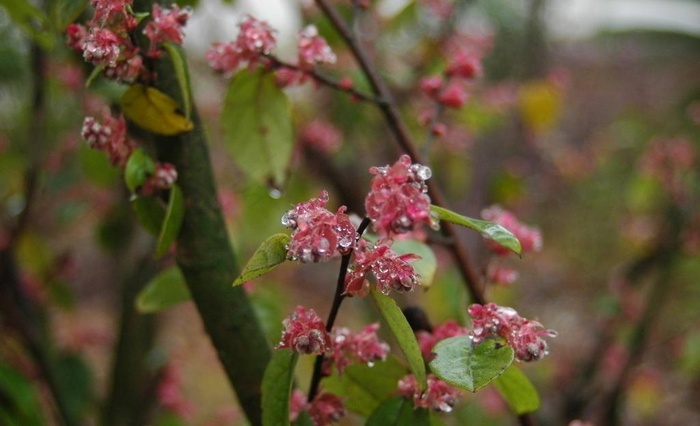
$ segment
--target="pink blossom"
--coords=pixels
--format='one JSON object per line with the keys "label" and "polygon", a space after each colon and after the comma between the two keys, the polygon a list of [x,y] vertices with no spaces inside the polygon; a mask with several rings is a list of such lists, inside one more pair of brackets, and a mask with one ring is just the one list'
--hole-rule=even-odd
{"label": "pink blossom", "polygon": [[126,121],[122,115],[115,118],[110,115],[109,111],[103,111],[103,123],[98,122],[94,117],[86,117],[84,120],[81,135],[91,148],[100,150],[106,153],[109,159],[112,164],[120,167],[124,167],[130,155],[136,147],[135,143],[127,137],[126,128]]}
{"label": "pink blossom", "polygon": [[446,73],[451,76],[463,78],[468,80],[472,79],[481,73],[481,59],[479,55],[472,50],[463,48],[458,50],[450,55],[448,64],[446,68]]}
{"label": "pink blossom", "polygon": [[434,347],[438,342],[451,337],[468,334],[469,330],[467,328],[460,326],[456,321],[449,320],[435,327],[432,333],[427,331],[421,330],[416,333],[416,337],[423,356],[427,361],[433,358],[432,351]]}
{"label": "pink blossom", "polygon": [[160,403],[172,412],[182,418],[187,419],[192,417],[194,408],[191,402],[186,399],[182,392],[182,380],[180,372],[174,364],[168,364],[165,368],[157,389],[157,397]]}
{"label": "pink blossom", "polygon": [[297,86],[303,84],[310,78],[307,73],[302,70],[285,67],[280,67],[275,70],[275,74],[276,84],[281,87],[286,87]]}
{"label": "pink blossom", "polygon": [[419,86],[420,90],[433,99],[436,99],[439,92],[443,84],[443,80],[441,76],[433,75],[431,76],[424,77],[419,81]]}
{"label": "pink blossom", "polygon": [[136,17],[129,11],[134,0],[91,0],[91,3],[95,10],[93,17],[90,23],[95,26],[118,26],[127,31],[133,30],[138,24]]}
{"label": "pink blossom", "polygon": [[306,410],[308,405],[306,397],[302,391],[298,390],[293,390],[290,397],[289,410],[290,410],[289,417],[290,424],[296,421],[300,413]]}
{"label": "pink blossom", "polygon": [[109,29],[103,28],[92,28],[83,41],[81,48],[85,61],[89,62],[95,65],[110,68],[116,67],[120,57],[123,41],[118,35]]}
{"label": "pink blossom", "polygon": [[297,306],[294,312],[287,317],[283,322],[284,329],[280,342],[275,349],[281,349],[288,348],[303,354],[314,354],[319,355],[331,350],[331,344],[330,337],[325,328],[325,324],[312,308],[308,310],[301,306]]}
{"label": "pink blossom", "polygon": [[181,9],[175,3],[169,8],[163,8],[157,3],[153,5],[152,14],[152,20],[146,24],[143,32],[150,41],[148,52],[149,57],[156,58],[160,56],[160,45],[164,42],[170,42],[182,44],[184,40],[183,28],[186,24],[192,12],[190,8]]}
{"label": "pink blossom", "polygon": [[495,284],[499,284],[508,285],[512,284],[517,281],[519,275],[517,271],[509,268],[503,267],[497,267],[490,270],[488,276],[489,281]]}
{"label": "pink blossom", "polygon": [[141,193],[144,195],[149,196],[154,194],[159,191],[170,189],[177,179],[177,171],[173,165],[169,163],[158,163],[152,176],[147,179],[141,187]]}
{"label": "pink blossom", "polygon": [[[536,228],[530,227],[521,223],[513,213],[504,209],[497,205],[493,205],[481,211],[482,218],[502,226],[512,233],[520,242],[523,253],[540,251],[543,245],[541,232]],[[509,250],[494,241],[488,239],[487,243],[489,248],[495,253],[502,256],[509,254]]]}
{"label": "pink blossom", "polygon": [[341,418],[345,416],[346,412],[343,402],[338,396],[328,393],[321,393],[312,400],[309,405],[308,411],[313,420],[314,426],[326,426],[338,422]]}
{"label": "pink blossom", "polygon": [[371,274],[376,282],[376,287],[379,292],[386,295],[392,290],[399,292],[410,292],[419,284],[420,277],[409,262],[420,259],[420,257],[414,254],[399,255],[391,249],[392,239],[383,239],[374,245],[363,240],[359,240],[355,253],[355,260],[346,277],[344,294],[363,297],[369,293],[369,284],[366,278]]}
{"label": "pink blossom", "polygon": [[324,153],[330,154],[335,152],[340,148],[342,141],[342,136],[339,130],[332,124],[324,120],[317,119],[305,124],[301,131],[299,138],[302,143]]}
{"label": "pink blossom", "polygon": [[264,55],[269,55],[276,46],[275,31],[266,22],[258,20],[247,14],[239,25],[239,32],[237,38],[234,42],[226,43],[216,43],[211,47],[207,53],[207,59],[210,65],[215,71],[223,73],[227,77],[233,75],[240,65],[247,62],[249,66],[268,63]]}
{"label": "pink blossom", "polygon": [[331,364],[336,366],[339,373],[342,373],[346,367],[354,362],[364,363],[371,366],[376,362],[385,360],[390,350],[389,344],[378,339],[376,332],[379,327],[379,323],[374,323],[367,326],[361,331],[357,333],[352,333],[348,328],[337,328],[332,331],[331,336],[331,343],[332,349],[330,357],[326,359],[328,361],[325,366],[326,371],[330,372]]}
{"label": "pink blossom", "polygon": [[288,248],[288,259],[293,260],[298,260],[305,263],[327,261],[337,253],[346,254],[354,247],[357,234],[349,218],[345,213],[346,207],[342,205],[335,214],[324,208],[328,200],[328,193],[324,190],[319,197],[297,205],[291,210],[284,214],[281,221],[283,225],[293,230]]}
{"label": "pink blossom", "polygon": [[301,30],[297,35],[298,41],[298,58],[300,67],[308,69],[313,68],[314,65],[324,63],[332,64],[336,62],[336,56],[331,49],[324,38],[318,34],[317,28],[313,25],[309,25]]}
{"label": "pink blossom", "polygon": [[507,307],[502,307],[492,303],[483,305],[477,304],[471,305],[468,310],[473,319],[473,327],[470,334],[475,345],[483,342],[487,337],[494,336],[502,337],[513,349],[517,360],[526,362],[538,360],[548,354],[547,344],[543,337],[556,337],[556,332],[546,329],[538,322],[529,320],[519,316],[514,309]]}
{"label": "pink blossom", "polygon": [[438,95],[438,101],[447,107],[457,109],[463,107],[467,100],[467,92],[464,83],[458,80],[451,79],[446,86],[442,89]]}
{"label": "pink blossom", "polygon": [[415,407],[425,408],[440,412],[451,412],[454,406],[458,401],[460,394],[459,390],[453,387],[431,374],[427,375],[427,388],[423,393],[414,375],[408,375],[401,379],[398,384],[398,394],[413,401]]}
{"label": "pink blossom", "polygon": [[78,24],[69,24],[66,30],[67,41],[66,42],[69,47],[77,51],[82,52],[84,42],[88,35],[88,31],[86,27],[82,25]]}
{"label": "pink blossom", "polygon": [[430,213],[430,198],[427,194],[427,186],[424,182],[430,178],[432,173],[429,167],[418,164],[412,164],[409,155],[402,155],[394,165],[382,167],[373,167],[368,171],[375,176],[371,183],[371,190],[364,202],[368,217],[372,220],[374,230],[386,237],[392,233],[405,233],[415,229],[422,223],[433,225]]}
{"label": "pink blossom", "polygon": [[657,179],[668,192],[677,200],[681,200],[688,195],[688,185],[689,171],[697,164],[698,154],[693,144],[689,139],[682,137],[674,138],[654,138],[647,146],[639,162],[642,172]]}

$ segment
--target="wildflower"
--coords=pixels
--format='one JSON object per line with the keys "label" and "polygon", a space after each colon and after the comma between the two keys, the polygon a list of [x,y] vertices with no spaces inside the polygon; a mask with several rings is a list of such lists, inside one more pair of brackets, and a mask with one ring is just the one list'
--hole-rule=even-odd
{"label": "wildflower", "polygon": [[276,45],[275,32],[266,22],[258,20],[247,14],[239,25],[239,32],[235,41],[227,43],[215,43],[209,50],[206,56],[210,66],[216,71],[222,73],[227,77],[232,75],[238,68],[241,64],[246,63],[251,67],[259,64],[267,64],[267,59],[265,56],[270,54]]}
{"label": "wildflower", "polygon": [[421,330],[416,332],[416,337],[422,354],[425,359],[429,360],[433,357],[432,350],[437,343],[445,339],[456,336],[468,334],[469,330],[467,328],[460,326],[456,321],[449,320],[440,325],[435,327],[432,332]]}
{"label": "wildflower", "polygon": [[374,175],[371,185],[371,190],[364,202],[368,217],[372,220],[374,230],[385,236],[395,233],[404,233],[416,229],[421,223],[432,224],[430,213],[430,198],[427,194],[427,186],[425,181],[431,177],[432,173],[429,167],[418,164],[412,164],[409,155],[402,155],[394,165],[390,166],[370,168],[370,173]]}
{"label": "wildflower", "polygon": [[518,279],[519,275],[517,271],[509,268],[501,267],[497,267],[489,271],[488,280],[495,284],[509,285],[514,283]]}
{"label": "wildflower", "polygon": [[89,116],[84,119],[81,135],[91,148],[100,150],[106,153],[109,159],[112,164],[120,167],[124,167],[130,155],[136,147],[135,143],[127,137],[126,126],[126,122],[123,116],[112,117],[106,109],[103,113],[103,118],[102,123],[98,122],[94,117]]}
{"label": "wildflower", "polygon": [[526,362],[538,360],[548,354],[547,344],[542,337],[556,337],[556,331],[544,329],[540,323],[523,318],[514,309],[507,307],[502,307],[492,303],[483,305],[477,304],[471,305],[468,310],[473,319],[473,327],[470,334],[475,344],[479,344],[490,336],[498,336],[504,338],[513,349],[517,360]]}
{"label": "wildflower", "polygon": [[367,326],[358,333],[352,333],[348,328],[337,328],[332,331],[331,336],[331,342],[332,350],[324,369],[329,372],[332,363],[341,374],[346,367],[354,362],[362,363],[372,366],[375,362],[385,360],[389,352],[390,348],[388,344],[380,340],[376,333],[379,327],[378,322]]}
{"label": "wildflower", "polygon": [[333,125],[326,121],[317,119],[310,122],[302,128],[299,138],[301,142],[308,146],[312,147],[318,151],[330,154],[335,152],[339,149],[342,142],[342,137],[340,131]]}
{"label": "wildflower", "polygon": [[293,260],[299,260],[306,263],[311,262],[328,261],[336,252],[346,255],[354,246],[357,233],[345,211],[347,207],[341,206],[334,214],[323,207],[328,201],[328,193],[324,190],[319,197],[296,205],[293,209],[284,214],[282,218],[282,224],[293,230],[288,248],[288,259]]}
{"label": "wildflower", "polygon": [[440,76],[435,75],[431,76],[424,77],[420,80],[419,85],[420,90],[422,91],[431,98],[434,99],[436,98],[443,84],[443,80]]}
{"label": "wildflower", "polygon": [[376,289],[383,294],[388,294],[392,289],[398,292],[410,292],[419,284],[420,277],[409,262],[420,259],[418,255],[412,254],[397,255],[391,248],[392,241],[388,239],[382,239],[375,245],[360,239],[356,250],[354,263],[346,277],[344,294],[362,297],[367,295],[369,290],[369,284],[366,279],[370,273],[376,282]]}
{"label": "wildflower", "polygon": [[293,390],[290,397],[289,410],[290,410],[289,417],[289,422],[292,423],[296,421],[299,415],[302,411],[306,410],[308,405],[305,395],[301,391],[297,390]]}
{"label": "wildflower", "polygon": [[[482,218],[496,223],[502,226],[512,233],[520,242],[523,253],[540,251],[543,245],[541,232],[536,228],[530,227],[520,222],[512,212],[502,209],[498,204],[485,209],[481,213]],[[489,240],[487,243],[489,248],[495,253],[502,256],[506,255],[510,252],[504,247],[494,241]]]}
{"label": "wildflower", "polygon": [[449,62],[446,69],[446,73],[451,76],[460,77],[464,79],[472,79],[481,73],[481,59],[475,52],[469,49],[459,49],[450,55]]}
{"label": "wildflower", "polygon": [[438,95],[438,101],[447,107],[458,109],[462,107],[466,103],[467,97],[467,93],[466,88],[463,82],[453,79],[451,79]]}
{"label": "wildflower", "polygon": [[152,12],[152,20],[146,24],[143,32],[150,41],[148,56],[153,58],[157,58],[161,55],[160,46],[163,42],[170,42],[182,44],[184,40],[183,28],[186,24],[192,12],[190,8],[186,8],[180,9],[175,3],[169,8],[163,8],[158,4],[154,4]]}
{"label": "wildflower", "polygon": [[440,412],[451,412],[458,400],[460,395],[459,390],[453,387],[439,379],[432,374],[428,374],[427,379],[427,388],[423,393],[414,375],[408,375],[401,379],[398,384],[398,395],[411,399],[416,407],[431,409]]}
{"label": "wildflower", "polygon": [[315,426],[325,426],[330,425],[340,420],[346,413],[344,405],[341,399],[336,395],[328,393],[321,393],[314,398],[309,404],[308,411],[312,419]]}
{"label": "wildflower", "polygon": [[297,33],[298,43],[298,56],[299,66],[305,69],[312,69],[314,65],[324,63],[333,64],[336,60],[336,56],[331,49],[324,38],[319,35],[317,28],[313,25],[309,25]]}
{"label": "wildflower", "polygon": [[176,180],[178,175],[174,165],[167,163],[158,163],[152,176],[145,181],[141,188],[141,193],[147,196],[152,195],[159,191],[166,190],[172,187]]}
{"label": "wildflower", "polygon": [[313,354],[320,355],[330,350],[331,346],[330,337],[325,328],[325,324],[312,308],[308,310],[301,306],[297,306],[294,312],[287,317],[283,322],[284,329],[280,342],[276,347],[276,349],[288,348],[303,354]]}

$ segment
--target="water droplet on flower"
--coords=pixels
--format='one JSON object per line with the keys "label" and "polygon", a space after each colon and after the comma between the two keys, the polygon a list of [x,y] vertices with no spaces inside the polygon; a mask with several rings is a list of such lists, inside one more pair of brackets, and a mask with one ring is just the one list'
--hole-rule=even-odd
{"label": "water droplet on flower", "polygon": [[269,187],[268,190],[268,194],[271,198],[276,199],[280,199],[283,194],[283,191],[277,188],[273,187]]}

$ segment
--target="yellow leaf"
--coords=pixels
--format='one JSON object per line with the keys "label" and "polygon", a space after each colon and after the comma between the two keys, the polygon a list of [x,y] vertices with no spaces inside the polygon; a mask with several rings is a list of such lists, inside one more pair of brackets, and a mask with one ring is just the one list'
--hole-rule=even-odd
{"label": "yellow leaf", "polygon": [[122,110],[128,119],[143,129],[156,134],[171,136],[192,130],[194,124],[180,112],[176,101],[157,89],[139,84],[133,84],[123,95],[121,101]]}

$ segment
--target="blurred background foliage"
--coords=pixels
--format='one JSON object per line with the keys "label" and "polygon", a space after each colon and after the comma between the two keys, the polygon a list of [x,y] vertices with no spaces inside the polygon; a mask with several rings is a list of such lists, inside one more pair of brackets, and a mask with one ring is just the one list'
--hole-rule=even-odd
{"label": "blurred background foliage", "polygon": [[[521,273],[517,284],[487,288],[488,297],[560,332],[546,360],[524,368],[542,394],[543,406],[536,416],[542,424],[563,424],[575,418],[605,418],[608,401],[615,400],[620,425],[676,425],[700,423],[700,318],[700,27],[654,27],[646,23],[600,26],[580,35],[574,15],[570,35],[561,32],[561,1],[459,1],[453,24],[465,35],[460,42],[485,44],[484,75],[472,88],[466,108],[445,112],[448,134],[433,141],[419,117],[432,106],[417,93],[418,80],[445,67],[439,48],[447,39],[439,9],[446,1],[375,2],[357,22],[368,48],[394,91],[414,135],[429,150],[434,177],[446,188],[454,210],[476,217],[482,208],[497,202],[543,230],[545,245],[541,253],[500,261]],[[6,0],[0,6],[0,232],[3,259],[0,325],[0,423],[24,425],[55,424],[62,410],[77,424],[92,424],[102,417],[105,424],[212,425],[244,422],[190,303],[146,317],[132,311],[135,294],[156,272],[172,265],[172,259],[152,260],[152,241],[135,224],[119,172],[101,154],[87,148],[79,134],[83,117],[117,101],[121,88],[97,78],[88,90],[84,83],[91,70],[63,45],[66,24],[85,17],[86,0],[54,0],[16,4]],[[335,124],[343,142],[335,151],[319,151],[300,140],[283,189],[247,179],[234,165],[223,146],[219,118],[226,83],[207,69],[203,47],[213,40],[234,38],[236,20],[246,11],[279,25],[282,49],[300,22],[315,22],[339,56],[338,65],[323,70],[335,77],[349,76],[361,90],[366,85],[338,36],[312,6],[266,7],[243,1],[202,2],[180,1],[195,7],[186,45],[196,100],[209,132],[220,198],[234,246],[242,263],[267,236],[283,231],[279,219],[290,205],[329,189],[332,207],[345,203],[351,212],[361,212],[371,166],[393,162],[398,152],[377,110],[337,92],[307,86],[289,91],[297,133],[313,119]],[[249,289],[273,345],[279,336],[282,318],[300,302],[326,316],[338,265],[289,265],[254,282]],[[432,288],[401,299],[401,304],[420,304],[435,323],[454,318],[464,323],[467,297],[446,251],[437,246],[438,271]],[[459,424],[510,424],[515,421],[492,388],[467,398],[447,422]],[[671,168],[684,193],[676,195],[643,165],[655,141],[685,139],[691,148]],[[348,300],[338,322],[355,329],[378,317],[360,300]],[[492,262],[477,235],[463,234],[483,271]],[[132,377],[143,395],[114,396],[119,377]],[[10,280],[20,282],[21,296],[7,294]],[[688,1],[691,12],[700,16],[700,2]],[[132,364],[119,365],[120,346]],[[349,2],[335,2],[350,18]],[[300,378],[310,371],[311,363],[300,365]],[[66,395],[63,401],[53,401],[51,391]]]}

